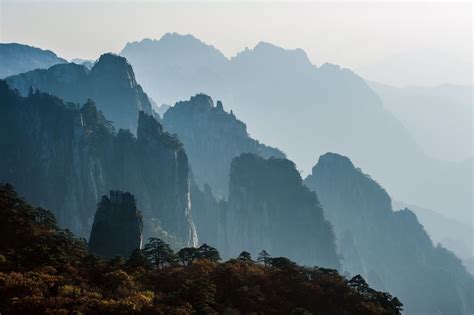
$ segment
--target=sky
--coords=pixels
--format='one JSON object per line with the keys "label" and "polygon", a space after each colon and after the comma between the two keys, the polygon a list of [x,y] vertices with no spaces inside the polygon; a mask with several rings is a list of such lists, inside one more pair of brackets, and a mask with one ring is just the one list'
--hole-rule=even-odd
{"label": "sky", "polygon": [[261,40],[287,48],[302,48],[315,65],[330,62],[354,70],[366,79],[397,86],[413,85],[472,84],[472,20],[473,6],[470,2],[451,3],[429,2],[298,2],[236,2],[232,1],[216,2],[202,1],[198,2],[114,1],[78,1],[0,0],[0,42],[18,42],[52,50],[60,56],[67,59],[78,58],[95,59],[104,52],[119,52],[127,42],[150,38],[158,39],[167,32],[189,33],[220,50],[229,58],[246,47],[252,48]]}

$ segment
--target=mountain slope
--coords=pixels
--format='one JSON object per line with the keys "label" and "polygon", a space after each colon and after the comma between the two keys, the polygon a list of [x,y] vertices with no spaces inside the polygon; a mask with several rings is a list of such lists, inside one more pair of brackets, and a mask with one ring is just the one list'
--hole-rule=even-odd
{"label": "mountain slope", "polygon": [[468,271],[472,274],[474,274],[474,228],[467,222],[461,222],[447,217],[432,210],[422,208],[412,205],[407,205],[399,202],[393,201],[393,208],[396,209],[406,208],[407,207],[415,213],[419,221],[425,228],[430,237],[435,244],[439,243],[444,247],[454,252],[462,261]]}
{"label": "mountain slope", "polygon": [[137,128],[138,111],[143,111],[148,114],[152,113],[151,104],[147,96],[137,82],[132,68],[128,63],[125,58],[110,54],[103,54],[90,70],[85,66],[72,63],[56,65],[46,70],[36,70],[9,77],[6,80],[10,86],[19,90],[22,95],[26,96],[31,88],[50,93],[63,99],[67,102],[83,103],[90,99],[94,100],[98,107],[117,128],[128,129],[135,133]]}
{"label": "mountain slope", "polygon": [[471,314],[474,310],[474,303],[471,297],[474,292],[474,279],[466,270],[459,259],[452,253],[441,247],[434,247],[428,235],[418,221],[414,213],[408,209],[393,211],[390,197],[384,189],[370,177],[355,167],[348,158],[337,154],[328,153],[320,157],[310,176],[305,179],[305,185],[317,192],[328,219],[334,226],[339,252],[342,256],[342,267],[351,274],[361,274],[369,283],[378,289],[388,290],[397,295],[404,301],[406,314],[426,315],[431,314]]}
{"label": "mountain slope", "polygon": [[56,64],[67,63],[67,61],[59,57],[51,51],[16,43],[0,43],[0,79],[10,76],[36,69],[46,69]]}
{"label": "mountain slope", "polygon": [[383,106],[399,119],[407,128],[427,154],[441,160],[454,161],[461,161],[474,157],[474,139],[472,135],[473,111],[473,93],[474,87],[470,86],[450,85],[444,85],[429,87],[419,87],[415,86],[402,88],[393,87],[373,82],[369,82],[370,85],[382,99]]}

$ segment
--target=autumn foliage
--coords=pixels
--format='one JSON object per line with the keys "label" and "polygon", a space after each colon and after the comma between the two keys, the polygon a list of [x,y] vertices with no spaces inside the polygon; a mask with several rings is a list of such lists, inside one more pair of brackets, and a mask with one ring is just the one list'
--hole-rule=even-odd
{"label": "autumn foliage", "polygon": [[88,254],[86,242],[74,238],[71,232],[60,230],[57,226],[53,215],[47,210],[32,207],[18,197],[10,185],[0,186],[0,314],[194,314],[399,314],[401,303],[390,295],[370,289],[362,278],[356,277],[349,281],[333,270],[315,267],[302,267],[283,257],[271,258],[268,253],[264,264],[252,260],[249,254],[244,252],[237,258],[222,262],[217,251],[209,246],[182,249],[176,253],[163,241],[152,238],[144,250],[137,250],[128,258],[117,257],[109,261]]}

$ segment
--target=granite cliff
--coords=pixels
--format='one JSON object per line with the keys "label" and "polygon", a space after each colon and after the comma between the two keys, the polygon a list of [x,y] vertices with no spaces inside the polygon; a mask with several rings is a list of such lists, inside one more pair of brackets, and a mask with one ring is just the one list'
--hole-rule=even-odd
{"label": "granite cliff", "polygon": [[143,225],[141,212],[137,208],[135,199],[133,195],[129,193],[120,191],[110,191],[110,197],[104,195],[99,203],[96,211],[88,245],[91,252],[107,259],[111,259],[117,256],[129,257],[135,249],[140,249],[142,245],[142,239]]}
{"label": "granite cliff", "polygon": [[93,222],[94,210],[101,196],[112,190],[128,191],[136,196],[144,221],[144,237],[159,236],[177,246],[197,244],[197,239],[191,216],[188,160],[181,143],[174,137],[163,131],[161,124],[148,114],[140,111],[136,137],[128,130],[115,131],[111,124],[90,100],[83,106],[67,104],[57,97],[37,91],[24,98],[8,87],[5,81],[0,81],[0,146],[2,150],[0,157],[0,181],[12,183],[22,195],[36,205],[52,209],[62,227],[70,228],[76,235],[88,237]]}
{"label": "granite cliff", "polygon": [[303,185],[302,180],[293,163],[287,159],[273,158],[267,159],[251,154],[243,154],[233,160],[231,168],[229,198],[226,213],[227,245],[227,255],[234,256],[245,250],[256,256],[263,248],[273,256],[285,256],[299,263],[309,265],[316,265],[328,268],[339,268],[339,261],[337,256],[334,236],[331,225],[325,218],[316,195]]}

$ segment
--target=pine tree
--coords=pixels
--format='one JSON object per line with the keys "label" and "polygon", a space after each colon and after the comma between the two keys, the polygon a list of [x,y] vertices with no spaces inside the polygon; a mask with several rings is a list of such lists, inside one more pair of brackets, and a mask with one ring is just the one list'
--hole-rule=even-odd
{"label": "pine tree", "polygon": [[259,255],[257,259],[258,262],[263,262],[265,267],[269,264],[271,257],[271,256],[266,250],[262,250],[259,254]]}

